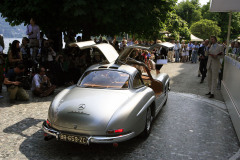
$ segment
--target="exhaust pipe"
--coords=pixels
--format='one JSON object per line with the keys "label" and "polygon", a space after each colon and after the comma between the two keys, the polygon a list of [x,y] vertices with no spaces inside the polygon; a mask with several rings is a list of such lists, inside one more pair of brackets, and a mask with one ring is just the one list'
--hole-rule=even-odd
{"label": "exhaust pipe", "polygon": [[113,143],[113,147],[117,148],[118,147],[118,143]]}
{"label": "exhaust pipe", "polygon": [[43,138],[45,139],[43,140],[48,141],[54,138],[54,136],[47,136]]}

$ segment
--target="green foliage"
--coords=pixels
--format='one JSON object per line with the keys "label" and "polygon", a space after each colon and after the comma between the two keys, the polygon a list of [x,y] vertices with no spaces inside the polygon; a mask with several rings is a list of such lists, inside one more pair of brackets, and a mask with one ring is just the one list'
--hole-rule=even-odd
{"label": "green foliage", "polygon": [[201,10],[194,10],[192,18],[192,22],[196,22],[202,19]]}
{"label": "green foliage", "polygon": [[201,20],[200,21],[193,24],[192,25],[190,29],[192,33],[193,34],[198,37],[204,39],[209,39],[211,35],[219,36],[221,32],[221,28],[217,25],[217,22],[211,20],[203,19]]}
{"label": "green foliage", "polygon": [[[210,2],[209,2],[205,5],[203,5],[202,10],[202,16],[205,20],[206,19],[212,20],[218,23],[216,24],[221,27],[221,31],[222,31],[220,35],[219,36],[221,39],[226,40],[227,36],[228,28],[229,17],[229,13],[217,12],[210,12],[209,10],[210,6]],[[234,39],[238,37],[240,28],[240,13],[238,12],[234,12],[233,14],[232,12],[231,33],[231,38]]]}
{"label": "green foliage", "polygon": [[23,23],[28,24],[31,17],[35,18],[38,24],[43,31],[60,31],[58,32],[70,31],[76,33],[82,32],[91,35],[113,35],[122,32],[141,35],[142,37],[149,38],[153,38],[159,36],[159,30],[164,27],[165,19],[168,13],[174,9],[177,0],[151,0],[147,1],[141,0],[134,0],[130,1],[126,0],[117,1],[105,0],[100,1],[94,0],[89,1],[85,0],[53,0],[49,1],[41,0],[23,0],[19,1],[1,0],[0,11],[3,17],[7,17],[7,21],[13,25],[17,25]]}
{"label": "green foliage", "polygon": [[202,18],[201,15],[201,10],[199,2],[199,0],[186,0],[181,2],[177,5],[176,10],[177,15],[178,15],[189,24],[190,27],[191,25],[191,24],[198,21]]}
{"label": "green foliage", "polygon": [[187,22],[181,19],[181,17],[180,17],[176,14],[174,13],[172,13],[168,15],[166,19],[167,19],[166,26],[166,30],[170,32],[171,34],[172,32],[171,37],[172,37],[176,40],[179,40],[179,37],[181,37],[187,40],[191,39],[190,38],[190,34],[191,34],[188,28]]}

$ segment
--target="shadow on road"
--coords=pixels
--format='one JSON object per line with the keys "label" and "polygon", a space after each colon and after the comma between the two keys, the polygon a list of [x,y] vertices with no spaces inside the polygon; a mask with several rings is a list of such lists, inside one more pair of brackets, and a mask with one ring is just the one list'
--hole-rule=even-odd
{"label": "shadow on road", "polygon": [[136,148],[137,150],[139,144],[140,146],[144,141],[142,138],[138,137],[126,142],[120,143],[117,148],[110,144],[91,144],[88,146],[78,144],[59,141],[55,139],[48,141],[44,141],[44,133],[42,129],[38,130],[34,129],[34,134],[28,135],[27,130],[34,126],[39,128],[39,124],[42,124],[43,120],[42,119],[26,118],[4,129],[3,132],[11,134],[17,134],[22,136],[26,138],[20,145],[19,149],[21,153],[25,155],[29,159],[70,159],[75,157],[79,157],[76,159],[92,159],[93,157],[98,158],[96,157],[101,157],[105,159],[124,159],[125,156],[129,157],[128,153],[132,153]]}
{"label": "shadow on road", "polygon": [[29,118],[25,118],[27,119],[24,119],[16,123],[15,124],[8,127],[3,130],[3,132],[12,134],[16,134],[20,135],[24,137],[30,137],[26,134],[24,134],[24,131],[28,129],[33,126],[35,126],[39,123],[44,121],[40,119]]}

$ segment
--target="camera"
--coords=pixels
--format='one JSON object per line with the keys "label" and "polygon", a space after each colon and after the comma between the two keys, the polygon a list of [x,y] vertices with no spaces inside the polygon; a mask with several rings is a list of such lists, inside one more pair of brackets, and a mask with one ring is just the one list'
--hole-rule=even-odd
{"label": "camera", "polygon": [[31,87],[31,85],[30,85],[28,76],[18,76],[17,78],[16,76],[16,81],[19,81],[21,83],[17,86],[24,88],[22,89],[29,90]]}

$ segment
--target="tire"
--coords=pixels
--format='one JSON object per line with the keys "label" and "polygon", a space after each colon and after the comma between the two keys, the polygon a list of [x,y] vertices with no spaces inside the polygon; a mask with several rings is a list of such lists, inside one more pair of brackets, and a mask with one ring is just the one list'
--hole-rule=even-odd
{"label": "tire", "polygon": [[168,98],[169,86],[169,85],[168,83],[165,93],[166,98],[167,97],[163,105],[164,107],[166,105]]}
{"label": "tire", "polygon": [[143,138],[147,138],[150,134],[152,126],[152,122],[153,118],[151,109],[152,108],[148,107],[146,117],[146,121],[145,128],[142,134]]}

